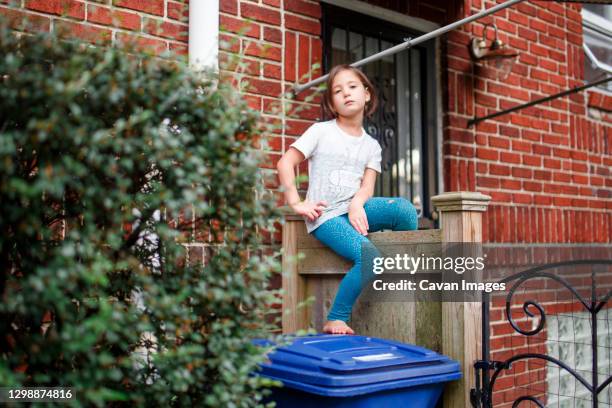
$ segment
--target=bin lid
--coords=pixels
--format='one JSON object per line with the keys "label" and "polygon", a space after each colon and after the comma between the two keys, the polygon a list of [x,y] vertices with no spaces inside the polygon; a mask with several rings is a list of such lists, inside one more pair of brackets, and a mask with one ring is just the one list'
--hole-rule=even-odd
{"label": "bin lid", "polygon": [[[328,387],[343,387],[381,383],[394,380],[412,379],[411,384],[451,381],[460,377],[460,364],[448,357],[422,347],[379,338],[355,335],[311,335],[292,339],[291,344],[277,348],[267,356],[269,360],[261,364],[261,374],[283,381],[287,385],[306,384]],[[263,346],[275,345],[267,340],[254,340],[255,344]],[[431,378],[437,376],[437,381]]]}

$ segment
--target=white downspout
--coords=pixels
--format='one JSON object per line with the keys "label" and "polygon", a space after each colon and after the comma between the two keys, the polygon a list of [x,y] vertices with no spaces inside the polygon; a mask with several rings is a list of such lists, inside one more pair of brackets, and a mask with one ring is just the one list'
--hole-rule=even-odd
{"label": "white downspout", "polygon": [[218,41],[219,33],[219,0],[189,0],[189,41],[188,45],[189,59],[189,65],[196,70],[200,70],[206,68],[211,68],[218,73],[218,51],[219,45]]}

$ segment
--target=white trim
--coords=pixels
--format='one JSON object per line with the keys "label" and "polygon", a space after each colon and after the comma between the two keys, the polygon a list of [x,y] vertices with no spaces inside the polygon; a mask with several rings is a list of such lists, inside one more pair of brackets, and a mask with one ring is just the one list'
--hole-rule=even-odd
{"label": "white trim", "polygon": [[219,0],[189,0],[189,63],[194,69],[199,70],[206,68],[211,68],[218,73],[219,25]]}
{"label": "white trim", "polygon": [[593,30],[597,31],[606,36],[612,37],[612,22],[603,17],[591,12],[591,11],[582,8],[583,25]]}
{"label": "white trim", "polygon": [[612,66],[609,65],[598,60],[597,58],[592,52],[586,43],[583,43],[583,48],[587,57],[588,57],[592,64],[592,65],[598,69],[605,71],[608,73],[612,73]]}
{"label": "white trim", "polygon": [[440,27],[440,25],[423,19],[405,15],[400,13],[377,6],[369,4],[359,0],[321,0],[321,2],[347,9],[396,24],[422,32],[430,32]]}

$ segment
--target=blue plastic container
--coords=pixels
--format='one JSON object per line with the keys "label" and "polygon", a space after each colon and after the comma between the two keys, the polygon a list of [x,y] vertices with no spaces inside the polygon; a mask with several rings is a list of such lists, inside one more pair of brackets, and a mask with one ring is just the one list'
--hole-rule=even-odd
{"label": "blue plastic container", "polygon": [[[318,408],[333,407],[403,407],[434,408],[441,394],[445,382],[459,379],[461,375],[459,363],[445,356],[421,347],[378,338],[350,335],[317,335],[294,338],[290,345],[278,348],[268,355],[268,361],[260,365],[261,369],[257,374],[283,382],[284,388],[274,388],[270,400],[275,400],[278,408],[291,407],[299,408],[314,407]],[[271,345],[267,340],[253,340],[258,345]]]}

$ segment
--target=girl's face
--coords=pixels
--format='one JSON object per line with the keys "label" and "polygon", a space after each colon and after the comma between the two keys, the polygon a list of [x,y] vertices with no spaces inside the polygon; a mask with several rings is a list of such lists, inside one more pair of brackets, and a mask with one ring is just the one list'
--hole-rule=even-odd
{"label": "girl's face", "polygon": [[332,100],[334,108],[338,115],[351,118],[364,113],[365,104],[370,100],[370,94],[356,74],[350,70],[343,70],[336,75],[332,84]]}

